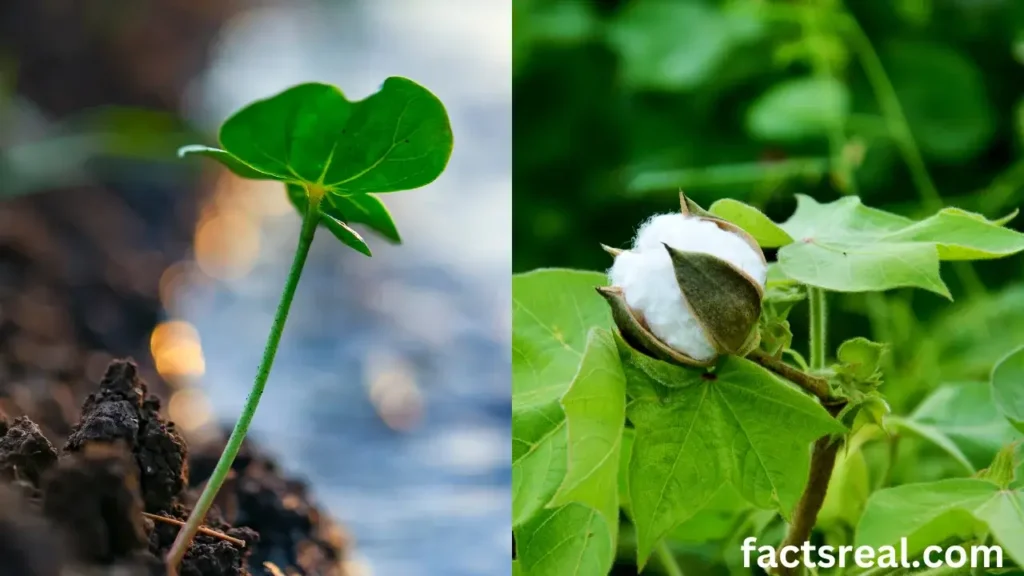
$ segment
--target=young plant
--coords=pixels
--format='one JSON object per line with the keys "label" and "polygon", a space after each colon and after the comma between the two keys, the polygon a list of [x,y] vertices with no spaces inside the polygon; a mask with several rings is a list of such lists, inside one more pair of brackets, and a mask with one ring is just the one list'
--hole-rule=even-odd
{"label": "young plant", "polygon": [[[974,213],[948,207],[921,221],[866,207],[853,195],[825,204],[798,195],[797,211],[779,225],[753,207],[734,200],[720,200],[705,210],[681,196],[682,214],[656,216],[642,226],[631,249],[604,248],[616,258],[608,274],[549,268],[513,277],[513,527],[516,550],[512,573],[524,576],[604,576],[611,569],[618,547],[620,510],[634,527],[637,564],[642,570],[653,553],[666,574],[683,574],[668,544],[679,534],[735,541],[742,531],[781,547],[808,542],[821,513],[828,519],[839,517],[856,528],[856,544],[899,545],[899,536],[911,536],[911,555],[953,536],[964,536],[963,513],[974,518],[967,536],[996,541],[1010,560],[1024,566],[1024,516],[1019,514],[1024,494],[1014,482],[1013,448],[1024,426],[1024,397],[1016,386],[1024,372],[1024,351],[1008,356],[994,372],[991,397],[1010,422],[1006,446],[987,471],[971,478],[877,490],[869,499],[867,485],[828,499],[837,461],[847,468],[871,434],[901,424],[928,431],[928,425],[894,416],[879,390],[886,345],[858,337],[842,343],[832,354],[827,339],[827,293],[880,292],[897,288],[919,288],[951,298],[939,273],[940,261],[995,259],[1024,251],[1024,235]],[[810,361],[793,349],[788,313],[804,301],[808,308]],[[715,511],[766,510],[712,537],[707,519]],[[789,528],[773,540],[763,529],[777,513]],[[948,450],[957,446],[933,427],[930,439]],[[763,567],[773,573],[794,574],[800,570],[777,564]],[[922,506],[945,499],[951,504],[920,514]],[[762,248],[777,248],[776,262],[766,263]]]}
{"label": "young plant", "polygon": [[374,194],[414,189],[433,182],[445,169],[452,151],[453,137],[445,107],[432,93],[409,79],[393,77],[386,79],[379,91],[361,101],[349,101],[337,87],[317,82],[294,86],[272,97],[249,104],[223,122],[219,134],[220,148],[195,145],[182,148],[179,155],[199,155],[214,159],[242,178],[279,181],[285,185],[289,198],[302,217],[302,225],[295,254],[276,311],[253,387],[217,464],[189,518],[167,556],[168,571],[173,575],[229,472],[259,404],[312,241],[319,226],[325,226],[340,242],[370,257],[370,247],[350,225],[360,223],[395,243],[401,242],[398,230],[383,202]]}

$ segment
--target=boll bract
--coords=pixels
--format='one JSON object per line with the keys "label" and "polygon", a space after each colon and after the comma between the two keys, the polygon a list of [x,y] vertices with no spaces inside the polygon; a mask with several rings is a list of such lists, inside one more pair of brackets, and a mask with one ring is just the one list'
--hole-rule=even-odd
{"label": "boll bract", "polygon": [[745,354],[758,344],[757,326],[768,268],[763,253],[753,238],[737,226],[708,214],[681,195],[682,212],[653,216],[642,225],[630,251],[605,248],[616,258],[609,272],[610,286],[597,289],[610,304],[616,324],[629,343],[658,358],[693,366],[709,366],[722,354]]}

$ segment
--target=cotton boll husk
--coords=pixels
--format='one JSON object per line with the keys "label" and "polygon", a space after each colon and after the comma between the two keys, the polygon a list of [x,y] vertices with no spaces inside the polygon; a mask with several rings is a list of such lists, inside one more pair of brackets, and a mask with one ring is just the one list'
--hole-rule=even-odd
{"label": "cotton boll husk", "polygon": [[632,250],[618,254],[609,273],[610,282],[623,290],[628,305],[643,318],[652,333],[671,347],[699,361],[711,360],[716,355],[716,351],[687,305],[677,282],[673,263],[663,244],[684,251],[706,253],[731,263],[763,286],[766,278],[767,268],[760,255],[739,236],[721,229],[712,222],[678,214],[665,214],[652,217],[640,227]]}

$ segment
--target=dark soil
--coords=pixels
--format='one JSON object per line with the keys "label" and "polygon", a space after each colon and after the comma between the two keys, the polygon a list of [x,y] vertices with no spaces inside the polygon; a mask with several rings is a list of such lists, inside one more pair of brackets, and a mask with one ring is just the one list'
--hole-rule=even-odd
{"label": "dark soil", "polygon": [[[59,453],[28,417],[0,421],[0,560],[5,575],[56,576],[62,573],[86,574],[165,575],[163,561],[180,527],[148,515],[184,521],[219,453],[218,446],[203,446],[190,464],[199,474],[190,481],[187,445],[172,425],[161,418],[158,398],[149,394],[133,363],[117,360],[110,365],[96,392],[88,396],[81,409],[82,416]],[[180,576],[241,576],[266,573],[262,563],[271,562],[289,574],[344,576],[342,563],[346,542],[343,532],[309,502],[304,484],[286,479],[270,460],[247,445],[236,461],[233,474],[203,526],[244,542],[244,547],[222,538],[201,534],[194,540],[179,569]]]}

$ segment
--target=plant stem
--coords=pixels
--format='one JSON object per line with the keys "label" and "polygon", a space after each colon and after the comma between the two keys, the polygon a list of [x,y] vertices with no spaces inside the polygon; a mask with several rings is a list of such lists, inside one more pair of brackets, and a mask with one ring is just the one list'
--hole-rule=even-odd
{"label": "plant stem", "polygon": [[240,449],[257,408],[272,366],[295,292],[319,222],[319,204],[322,198],[322,191],[310,190],[308,206],[304,216],[298,244],[270,330],[263,356],[252,388],[247,398],[240,417],[235,426],[215,468],[184,527],[178,534],[167,556],[166,561],[169,576],[177,576],[177,567],[184,556],[191,541],[199,529],[220,488],[229,474],[233,463]]}
{"label": "plant stem", "polygon": [[804,372],[770,355],[759,349],[756,349],[748,354],[747,358],[756,362],[771,371],[801,387],[817,397],[826,405],[835,404],[839,400],[831,396],[827,380]]}
{"label": "plant stem", "polygon": [[809,361],[811,370],[820,370],[825,368],[827,344],[827,304],[824,290],[808,286],[809,315],[810,320],[809,335]]}
{"label": "plant stem", "polygon": [[[818,514],[823,504],[834,467],[838,451],[842,444],[840,440],[826,435],[815,442],[812,453],[808,483],[794,511],[787,535],[780,546],[780,551],[786,546],[799,547],[809,539]],[[780,567],[780,574],[784,576],[800,573],[801,567],[791,568]]]}
{"label": "plant stem", "polygon": [[[838,451],[843,442],[839,439],[827,435],[817,440],[813,448],[807,485],[793,513],[787,534],[780,547],[791,546],[799,547],[808,540],[826,495]],[[822,370],[825,365],[825,352],[827,344],[827,309],[824,291],[818,288],[809,287],[809,298],[811,370]],[[779,574],[783,576],[791,576],[802,573],[802,567],[792,568],[780,567]],[[836,403],[825,407],[833,417],[839,413],[845,403]]]}
{"label": "plant stem", "polygon": [[665,539],[663,539],[656,548],[656,553],[659,560],[667,575],[670,576],[685,576],[681,568],[676,561]]}

